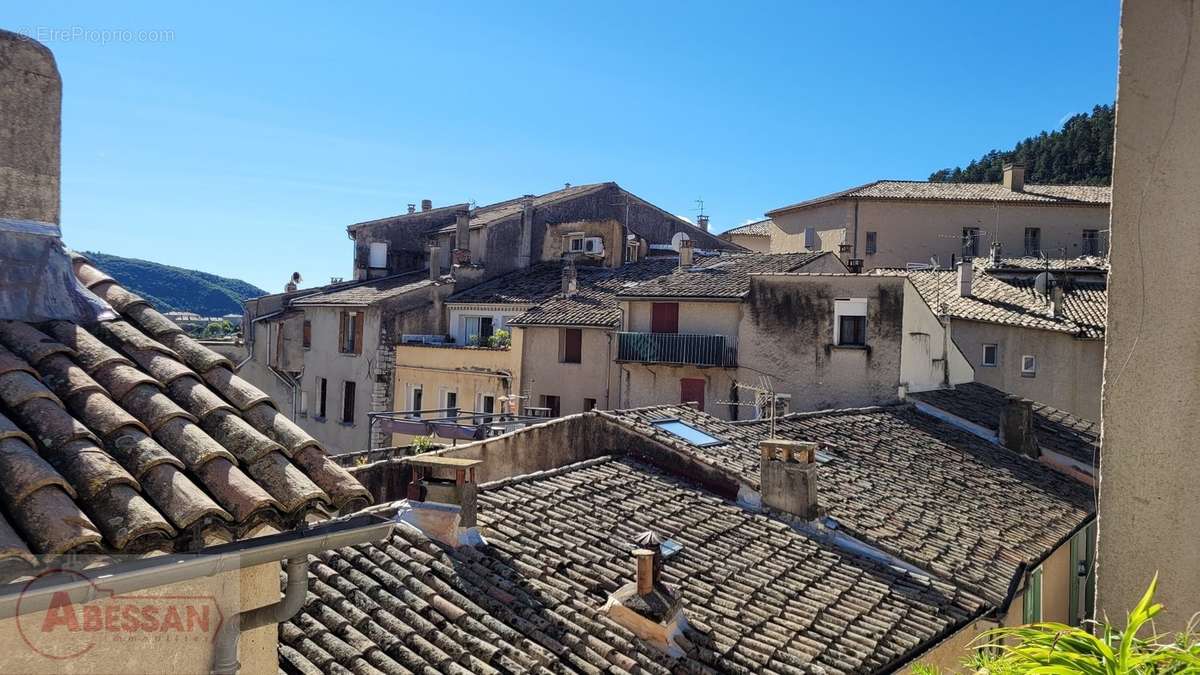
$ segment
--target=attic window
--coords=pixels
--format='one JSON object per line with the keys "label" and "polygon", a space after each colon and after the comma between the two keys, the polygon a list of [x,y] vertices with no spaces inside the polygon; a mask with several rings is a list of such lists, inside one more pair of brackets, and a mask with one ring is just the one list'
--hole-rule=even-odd
{"label": "attic window", "polygon": [[652,425],[677,437],[697,447],[703,447],[724,444],[725,442],[702,431],[678,419],[666,419],[652,422]]}

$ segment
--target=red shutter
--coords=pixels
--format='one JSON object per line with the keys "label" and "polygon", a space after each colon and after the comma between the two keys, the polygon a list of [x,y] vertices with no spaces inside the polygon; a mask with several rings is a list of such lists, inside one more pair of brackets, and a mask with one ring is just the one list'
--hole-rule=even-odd
{"label": "red shutter", "polygon": [[679,308],[678,303],[652,303],[652,319],[651,332],[656,333],[678,333],[678,318]]}
{"label": "red shutter", "polygon": [[701,411],[705,410],[705,380],[700,378],[682,378],[680,381],[680,403],[695,403],[697,409]]}
{"label": "red shutter", "polygon": [[581,329],[567,328],[564,332],[564,362],[569,363],[581,363],[582,337],[582,333]]}
{"label": "red shutter", "polygon": [[302,342],[304,348],[311,348],[311,322],[308,320],[304,320],[303,323],[303,344]]}
{"label": "red shutter", "polygon": [[353,352],[356,354],[362,354],[363,350],[363,343],[364,321],[365,313],[359,312],[354,315],[354,337]]}

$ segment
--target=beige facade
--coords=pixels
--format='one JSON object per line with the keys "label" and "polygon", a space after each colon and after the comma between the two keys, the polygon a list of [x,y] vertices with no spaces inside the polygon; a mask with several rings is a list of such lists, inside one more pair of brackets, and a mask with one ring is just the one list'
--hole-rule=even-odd
{"label": "beige facade", "polygon": [[[1040,205],[982,202],[846,199],[771,214],[775,224],[769,251],[775,253],[811,250],[837,251],[840,244],[852,244],[852,257],[862,258],[866,269],[881,267],[904,267],[909,264],[929,264],[934,257],[942,267],[962,258],[962,236],[964,228],[979,228],[977,255],[987,255],[993,238],[1000,242],[1003,256],[1025,255],[1025,229],[1032,226],[1040,229],[1041,250],[1051,257],[1068,258],[1082,255],[1084,230],[1105,231],[1108,223],[1108,205],[1086,206]],[[816,248],[806,248],[806,228],[815,230]],[[868,232],[874,233],[876,252],[868,251]],[[1101,252],[1108,250],[1102,236]]]}
{"label": "beige facade", "polygon": [[[616,334],[610,329],[588,327],[528,326],[515,329],[523,340],[520,390],[526,397],[525,405],[545,406],[549,397],[557,397],[560,415],[579,413],[593,408],[608,409],[616,407],[615,390],[618,374],[614,359]],[[565,361],[566,330],[579,330],[581,343],[579,364]]]}
{"label": "beige facade", "polygon": [[722,235],[721,238],[732,243],[747,249],[752,252],[765,253],[771,252],[772,239],[768,236],[758,235],[732,234]]}
{"label": "beige facade", "polygon": [[1190,2],[1124,2],[1122,12],[1112,218],[1113,247],[1102,412],[1103,427],[1099,497],[1099,550],[1098,611],[1119,619],[1133,607],[1157,571],[1159,583],[1157,599],[1166,609],[1155,621],[1158,632],[1180,631],[1200,606],[1200,537],[1195,536],[1194,517],[1200,507],[1200,462],[1196,461],[1195,411],[1200,407],[1200,364],[1197,360],[1197,337],[1200,333],[1200,259],[1197,255],[1196,215],[1200,210],[1200,115],[1200,63],[1193,56],[1200,39],[1200,14]]}
{"label": "beige facade", "polygon": [[[1099,420],[1104,353],[1104,340],[1084,339],[1060,332],[951,318],[951,337],[975,369],[975,381],[1060,409],[1089,420]],[[997,345],[995,365],[989,365],[984,359],[985,345]],[[1023,359],[1027,356],[1034,356],[1036,368],[1032,373],[1023,370]]]}

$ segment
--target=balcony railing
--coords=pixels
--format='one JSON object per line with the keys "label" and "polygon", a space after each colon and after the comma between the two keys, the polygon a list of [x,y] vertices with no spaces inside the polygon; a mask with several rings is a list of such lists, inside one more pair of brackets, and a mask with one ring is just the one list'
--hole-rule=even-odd
{"label": "balcony railing", "polygon": [[630,362],[732,367],[737,366],[737,348],[736,339],[720,335],[620,332],[618,336],[618,361]]}

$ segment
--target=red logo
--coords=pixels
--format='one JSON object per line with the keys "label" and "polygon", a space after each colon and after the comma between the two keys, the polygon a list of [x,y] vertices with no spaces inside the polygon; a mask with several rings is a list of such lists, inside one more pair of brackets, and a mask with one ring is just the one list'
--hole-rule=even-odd
{"label": "red logo", "polygon": [[[17,605],[17,627],[23,641],[31,650],[49,659],[66,660],[84,656],[103,643],[123,645],[148,644],[211,643],[221,625],[223,616],[215,597],[207,595],[116,594],[97,585],[83,573],[74,570],[53,569],[43,572],[25,585]],[[51,581],[73,582],[84,580],[91,586],[93,599],[85,603],[74,602],[66,591],[54,592],[45,612],[32,611],[29,615],[23,614],[22,603],[33,584],[46,582],[49,576]]]}

